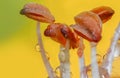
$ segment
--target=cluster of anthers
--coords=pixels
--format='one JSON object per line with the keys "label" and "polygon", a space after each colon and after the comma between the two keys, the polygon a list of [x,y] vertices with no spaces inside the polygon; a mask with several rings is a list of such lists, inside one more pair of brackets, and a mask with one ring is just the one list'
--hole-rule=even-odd
{"label": "cluster of anthers", "polygon": [[[120,31],[120,27],[117,28],[114,36],[112,42],[111,40],[111,45],[108,52],[107,51],[106,57],[103,61],[99,67],[98,64],[96,57],[96,49],[97,43],[101,40],[102,24],[106,22],[111,18],[114,13],[114,11],[112,8],[105,6],[98,7],[91,10],[80,13],[74,17],[75,23],[75,24],[69,26],[65,24],[59,23],[55,23],[55,19],[49,10],[49,9],[42,5],[35,3],[29,3],[24,6],[24,7],[20,12],[21,14],[26,16],[37,21],[37,29],[38,43],[40,48],[40,52],[44,63],[48,73],[49,77],[49,78],[71,78],[70,71],[70,60],[69,50],[72,49],[78,49],[77,54],[78,54],[80,70],[80,74],[81,78],[88,78],[87,72],[88,72],[89,67],[87,66],[85,66],[84,55],[84,51],[83,53],[84,48],[83,39],[85,39],[89,41],[91,46],[91,62],[92,78],[110,78],[112,66],[112,62],[114,58],[116,47],[117,43],[118,43]],[[48,60],[46,56],[44,46],[43,48],[42,38],[40,32],[40,22],[46,23],[50,23],[44,33],[45,36],[49,37],[60,44],[59,61],[60,59],[60,73],[59,77],[56,74]],[[118,51],[117,52],[118,54]]]}

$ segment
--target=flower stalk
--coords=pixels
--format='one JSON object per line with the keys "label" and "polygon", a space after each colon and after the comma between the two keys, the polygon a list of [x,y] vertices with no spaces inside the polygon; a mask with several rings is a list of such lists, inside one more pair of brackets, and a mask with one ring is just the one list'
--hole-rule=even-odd
{"label": "flower stalk", "polygon": [[107,53],[106,56],[106,57],[103,61],[102,67],[106,69],[108,72],[110,76],[112,69],[112,64],[114,59],[115,51],[116,46],[120,36],[120,22],[118,26],[119,27],[117,27],[112,40],[111,43],[110,48],[109,48]]}
{"label": "flower stalk", "polygon": [[96,46],[97,44],[93,42],[91,42],[91,61],[92,73],[92,78],[100,78],[99,69],[97,61],[96,52]]}
{"label": "flower stalk", "polygon": [[85,64],[84,51],[84,47],[83,40],[80,36],[80,44],[78,50],[77,54],[78,52],[79,65],[79,69],[80,67],[79,71],[80,69],[80,78],[88,78],[88,77]]}
{"label": "flower stalk", "polygon": [[71,75],[70,72],[70,61],[69,57],[70,59],[69,50],[70,46],[69,42],[69,38],[68,40],[67,38],[66,45],[65,47],[61,46],[60,49],[59,57],[60,63],[60,68],[61,78],[71,78],[70,75]]}
{"label": "flower stalk", "polygon": [[40,28],[40,22],[37,22],[37,26],[36,30],[38,39],[38,44],[40,48],[40,52],[45,66],[47,70],[47,72],[49,76],[49,78],[57,78],[57,76],[56,76],[54,71],[53,70],[53,69],[50,64],[45,53],[45,50],[42,42],[42,38]]}

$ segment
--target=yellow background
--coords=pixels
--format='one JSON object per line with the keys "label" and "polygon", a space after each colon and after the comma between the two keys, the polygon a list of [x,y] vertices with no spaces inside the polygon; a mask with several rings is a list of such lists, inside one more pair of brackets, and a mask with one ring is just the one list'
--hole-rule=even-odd
{"label": "yellow background", "polygon": [[[55,16],[56,22],[64,23],[70,25],[70,24],[74,24],[74,19],[73,19],[75,15],[83,11],[87,11],[92,9],[96,7],[106,5],[104,6],[109,6],[115,10],[115,13],[111,20],[104,24],[103,25],[102,35],[102,39],[99,43],[97,48],[98,52],[101,56],[103,56],[107,50],[110,44],[110,41],[114,33],[114,31],[117,26],[119,22],[120,16],[120,1],[118,0],[6,0],[2,0],[0,3],[0,52],[0,78],[47,78],[47,73],[43,63],[41,57],[40,53],[37,51],[35,47],[37,43],[36,30],[36,21],[31,20],[19,14],[19,12],[23,7],[23,5],[29,2],[36,2],[45,6],[49,8],[53,15]],[[54,69],[59,65],[58,55],[59,51],[59,44],[46,37],[43,37],[45,48],[47,52],[48,57],[50,57],[50,62]],[[78,56],[77,58],[76,50],[70,50],[71,59],[71,64],[72,78],[79,78],[78,61]],[[88,42],[84,40],[85,46],[85,52],[86,65],[90,64],[90,51],[89,42]],[[120,59],[117,59],[119,60],[114,62],[114,71],[113,76],[117,78],[120,78],[119,69],[120,71],[120,63]],[[42,36],[44,31],[48,24],[43,24],[42,22]]]}

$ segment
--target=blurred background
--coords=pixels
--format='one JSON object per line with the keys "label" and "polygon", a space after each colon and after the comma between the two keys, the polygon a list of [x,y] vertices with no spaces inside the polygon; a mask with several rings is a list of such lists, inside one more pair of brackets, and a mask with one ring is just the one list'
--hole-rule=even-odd
{"label": "blurred background", "polygon": [[[51,12],[54,16],[56,20],[56,22],[64,23],[69,25],[74,24],[74,16],[81,12],[90,10],[96,7],[101,6],[108,6],[114,9],[115,10],[115,14],[113,15],[112,19],[107,22],[108,23],[103,24],[102,36],[102,40],[99,43],[97,49],[99,54],[102,56],[105,54],[110,44],[111,39],[118,24],[120,20],[120,11],[119,0],[1,0],[0,5],[0,54],[0,78],[48,78],[47,73],[42,60],[41,57],[40,53],[36,50],[37,39],[36,32],[36,21],[29,19],[24,16],[20,15],[20,11],[26,3],[33,2],[35,2],[43,5],[49,8]],[[44,31],[48,24],[43,24],[42,22],[42,31],[41,31],[43,38],[44,45],[47,52],[47,56],[50,58],[50,62],[54,69],[59,66],[58,54],[59,52],[59,44],[46,37],[43,35]],[[70,50],[70,54],[72,78],[79,78],[78,61],[77,53],[75,52],[78,50]],[[113,78],[120,78],[120,73],[119,75],[120,69],[120,58],[119,58],[114,61],[113,66],[113,72],[112,74]],[[90,51],[89,42],[85,40],[84,39],[85,48],[85,52],[84,50],[85,55],[86,65],[90,64]]]}

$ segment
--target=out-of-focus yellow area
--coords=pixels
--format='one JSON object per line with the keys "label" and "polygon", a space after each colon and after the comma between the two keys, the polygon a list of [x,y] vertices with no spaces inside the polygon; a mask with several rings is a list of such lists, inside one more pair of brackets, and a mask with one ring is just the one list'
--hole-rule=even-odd
{"label": "out-of-focus yellow area", "polygon": [[[0,27],[0,78],[47,78],[47,73],[40,54],[36,49],[37,40],[36,31],[36,21],[31,20],[19,14],[19,11],[23,8],[24,4],[25,4],[29,2],[36,2],[45,6],[49,8],[51,12],[54,16],[56,20],[56,22],[64,23],[69,25],[74,24],[74,16],[81,12],[90,10],[93,8],[100,6],[108,6],[114,9],[115,10],[115,14],[113,15],[112,19],[107,22],[108,23],[103,24],[102,36],[102,40],[98,43],[97,49],[99,55],[103,56],[107,50],[110,44],[111,39],[118,24],[120,20],[120,7],[119,5],[120,1],[118,0],[25,0],[27,1],[21,0],[13,0],[11,1],[2,1],[0,7],[2,11],[1,10],[0,19],[1,22]],[[46,53],[50,60],[49,60],[51,64],[54,69],[59,66],[58,54],[59,52],[59,44],[55,42],[49,38],[43,35],[44,31],[48,24],[45,24],[41,23],[42,27],[41,29],[42,29],[43,42],[47,53]],[[78,50],[70,50],[71,72],[73,73],[71,74],[72,78],[80,78],[80,74],[79,70],[77,53],[75,52]],[[114,61],[113,66],[113,72],[112,74],[113,78],[120,78],[120,73],[119,75],[120,69],[120,58],[119,58]],[[86,65],[90,64],[90,49],[89,42],[85,40],[84,39],[85,48],[85,52],[84,50],[85,55],[85,59]]]}

